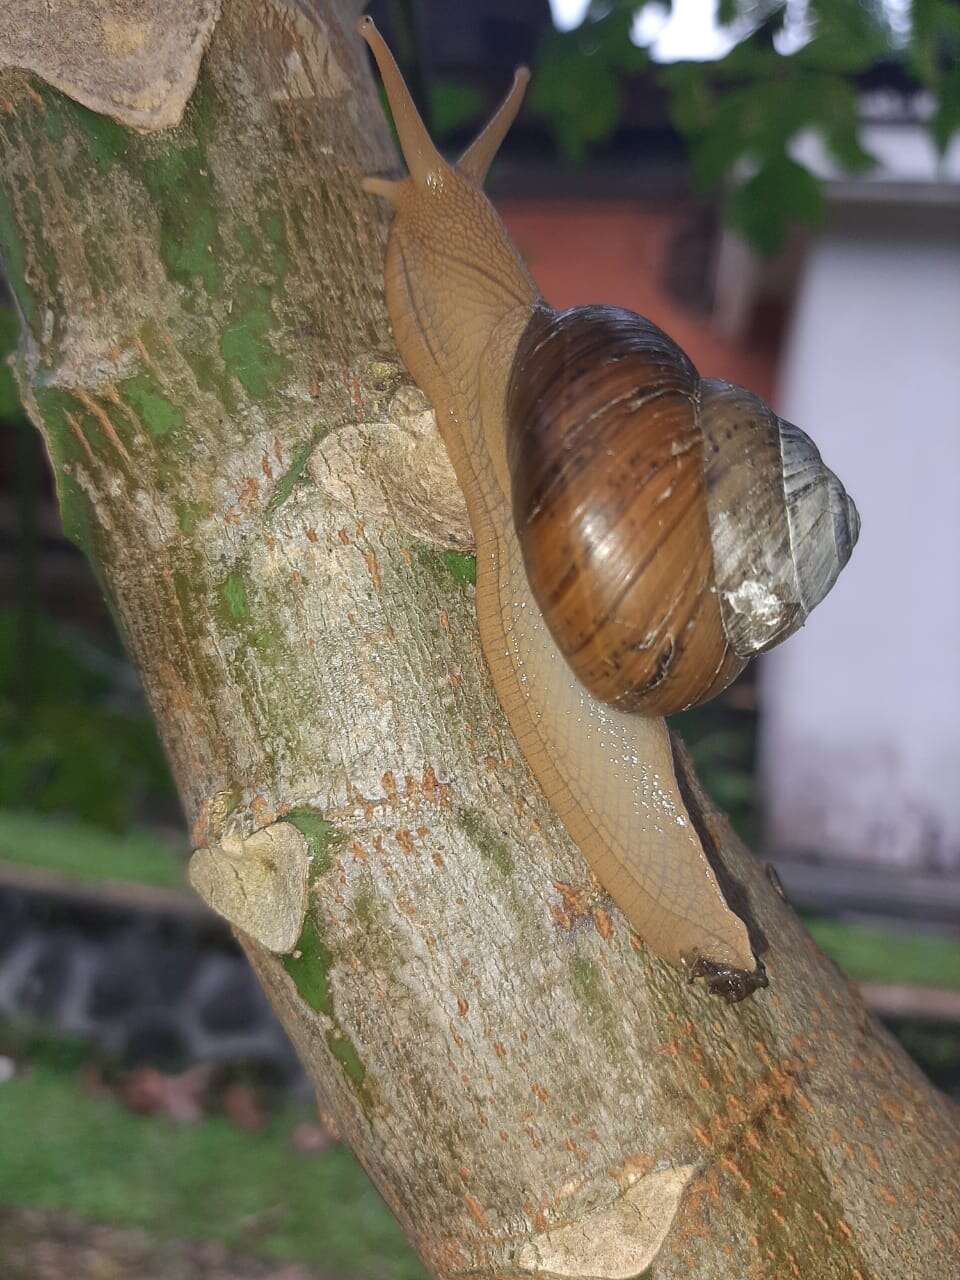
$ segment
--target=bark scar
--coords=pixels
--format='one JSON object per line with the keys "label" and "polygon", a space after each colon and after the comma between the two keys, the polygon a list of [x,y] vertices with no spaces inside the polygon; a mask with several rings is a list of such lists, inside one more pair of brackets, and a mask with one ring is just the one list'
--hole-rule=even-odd
{"label": "bark scar", "polygon": [[273,952],[280,954],[292,952],[300,936],[307,910],[311,856],[309,843],[303,834],[289,822],[280,821],[244,837],[232,832],[223,835],[220,842],[195,850],[188,865],[188,880],[205,903],[237,928]]}
{"label": "bark scar", "polygon": [[643,1272],[656,1257],[675,1218],[683,1192],[698,1167],[691,1164],[652,1172],[634,1183],[610,1205],[564,1225],[535,1235],[519,1249],[516,1261],[522,1270],[541,1276],[568,1277],[578,1280],[629,1280]]}
{"label": "bark scar", "polygon": [[178,126],[197,81],[201,59],[220,14],[222,0],[57,0],[21,0],[6,9],[0,40],[0,65],[31,70],[48,83],[95,112],[113,117],[124,125],[149,132]]}

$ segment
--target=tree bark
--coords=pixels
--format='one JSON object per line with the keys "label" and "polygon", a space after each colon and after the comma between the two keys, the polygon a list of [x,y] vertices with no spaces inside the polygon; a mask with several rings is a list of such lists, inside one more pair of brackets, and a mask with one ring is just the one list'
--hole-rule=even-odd
{"label": "tree bark", "polygon": [[[250,926],[238,936],[316,1085],[321,1108],[349,1141],[433,1274],[696,1278],[939,1278],[960,1244],[958,1116],[868,1014],[856,991],[818,951],[768,877],[701,793],[682,751],[677,759],[691,809],[726,883],[763,934],[770,989],[730,1008],[648,954],[598,887],[537,790],[505,725],[477,644],[464,515],[427,407],[396,362],[380,297],[385,215],[358,188],[359,175],[393,165],[388,135],[353,22],[359,5],[341,0],[313,13],[291,0],[226,0],[180,125],[147,135],[78,104],[33,73],[0,73],[0,243],[25,324],[17,371],[26,403],[46,442],[67,528],[95,563],[148,692],[193,832],[224,894],[223,865],[265,865],[265,895],[224,907]],[[262,945],[278,902],[301,934],[287,955]],[[276,869],[287,856],[305,875],[306,917],[301,926],[297,877]],[[253,835],[274,832],[273,864]]]}

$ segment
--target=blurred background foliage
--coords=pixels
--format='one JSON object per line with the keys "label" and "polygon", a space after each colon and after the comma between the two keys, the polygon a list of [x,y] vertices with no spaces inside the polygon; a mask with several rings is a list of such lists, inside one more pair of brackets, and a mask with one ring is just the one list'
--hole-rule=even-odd
{"label": "blurred background foliage", "polygon": [[702,194],[725,188],[723,206],[727,221],[763,254],[780,250],[793,224],[815,225],[824,214],[821,181],[790,155],[791,144],[806,129],[820,134],[833,161],[845,172],[864,172],[875,162],[862,144],[857,80],[887,61],[898,63],[907,77],[930,95],[928,128],[941,155],[960,124],[960,7],[952,0],[914,0],[910,7],[887,0],[808,0],[802,5],[775,0],[718,0],[717,20],[741,36],[720,60],[650,67],[645,50],[630,41],[645,10],[671,10],[662,0],[591,0],[580,26],[548,34],[538,53],[530,94],[531,106],[549,123],[562,157],[581,162],[591,147],[609,140],[620,123],[624,79],[647,67],[669,92],[672,121],[687,143],[692,177]]}

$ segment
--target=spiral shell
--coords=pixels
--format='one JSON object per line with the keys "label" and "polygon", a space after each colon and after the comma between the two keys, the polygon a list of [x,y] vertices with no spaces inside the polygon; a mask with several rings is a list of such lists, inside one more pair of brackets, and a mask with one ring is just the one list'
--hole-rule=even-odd
{"label": "spiral shell", "polygon": [[790,636],[825,595],[849,557],[860,527],[856,508],[807,436],[748,391],[721,381],[701,379],[688,357],[663,331],[644,317],[610,306],[588,306],[555,313],[543,307],[535,313],[518,347],[507,392],[508,456],[514,518],[531,588],[557,644],[578,677],[596,697],[623,708],[662,716],[707,700],[729,685],[752,655]]}

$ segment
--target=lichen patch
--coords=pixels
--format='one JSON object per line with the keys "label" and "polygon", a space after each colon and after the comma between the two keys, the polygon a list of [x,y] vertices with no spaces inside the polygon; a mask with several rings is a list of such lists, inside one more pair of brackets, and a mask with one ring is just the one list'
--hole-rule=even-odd
{"label": "lichen patch", "polygon": [[370,519],[388,518],[396,521],[406,532],[429,545],[462,550],[472,549],[472,538],[463,495],[436,427],[434,414],[420,394],[405,386],[389,400],[381,420],[348,425],[328,435],[306,464],[313,482],[330,498],[351,510],[364,510]]}

